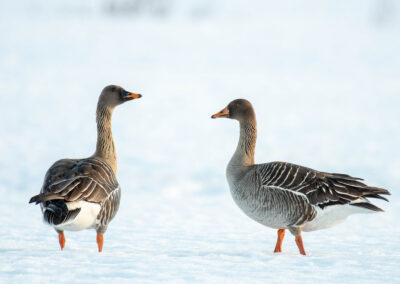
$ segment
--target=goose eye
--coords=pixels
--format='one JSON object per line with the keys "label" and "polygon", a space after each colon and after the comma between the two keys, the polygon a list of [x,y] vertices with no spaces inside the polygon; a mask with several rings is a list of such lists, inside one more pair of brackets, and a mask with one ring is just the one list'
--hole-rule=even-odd
{"label": "goose eye", "polygon": [[116,88],[114,87],[112,87],[111,90],[111,92],[114,92]]}

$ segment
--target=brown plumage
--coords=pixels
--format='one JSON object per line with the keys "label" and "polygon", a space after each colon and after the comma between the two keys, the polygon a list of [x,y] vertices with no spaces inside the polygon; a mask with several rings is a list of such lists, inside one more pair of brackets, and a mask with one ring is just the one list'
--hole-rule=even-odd
{"label": "brown plumage", "polygon": [[141,97],[141,95],[128,92],[118,86],[111,85],[103,89],[98,101],[96,116],[98,135],[95,154],[85,159],[62,159],[53,164],[47,172],[44,181],[40,194],[32,197],[29,202],[40,204],[45,221],[54,227],[59,234],[59,241],[62,250],[65,243],[64,230],[79,230],[91,228],[95,228],[98,234],[97,239],[99,250],[102,251],[103,239],[102,234],[106,231],[109,223],[117,213],[120,201],[121,191],[116,178],[117,170],[117,157],[111,129],[111,119],[114,108],[127,101]]}

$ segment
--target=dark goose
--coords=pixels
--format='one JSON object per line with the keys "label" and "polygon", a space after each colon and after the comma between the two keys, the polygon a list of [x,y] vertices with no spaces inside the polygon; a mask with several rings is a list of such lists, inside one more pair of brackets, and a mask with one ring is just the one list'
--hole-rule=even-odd
{"label": "dark goose", "polygon": [[112,114],[115,107],[128,101],[139,98],[140,94],[131,93],[118,86],[111,85],[104,88],[99,98],[96,115],[97,125],[97,145],[95,153],[91,157],[84,159],[63,159],[54,163],[46,173],[43,186],[40,193],[30,199],[30,203],[40,203],[45,222],[53,226],[59,235],[59,242],[62,250],[65,244],[64,230],[71,231],[77,231],[92,228],[96,229],[98,249],[101,253],[103,244],[103,235],[107,229],[109,223],[116,215],[120,202],[121,190],[116,178],[117,172],[117,157],[111,127]]}

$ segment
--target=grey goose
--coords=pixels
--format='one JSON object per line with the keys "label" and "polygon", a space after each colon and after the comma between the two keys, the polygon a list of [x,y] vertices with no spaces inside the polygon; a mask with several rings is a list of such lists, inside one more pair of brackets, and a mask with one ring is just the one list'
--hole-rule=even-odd
{"label": "grey goose", "polygon": [[111,85],[104,88],[101,93],[98,102],[96,114],[97,128],[97,144],[95,153],[90,157],[82,159],[63,159],[56,162],[49,168],[45,176],[43,185],[39,194],[31,198],[29,203],[40,204],[45,222],[54,227],[59,236],[59,243],[62,251],[65,245],[64,230],[71,231],[77,231],[92,228],[96,229],[98,249],[101,253],[103,245],[103,235],[107,229],[109,223],[115,216],[119,207],[121,194],[121,190],[117,180],[117,156],[111,128],[111,120],[114,108],[128,101],[139,98],[140,94],[128,92],[119,86]]}
{"label": "grey goose", "polygon": [[233,101],[225,108],[211,117],[218,118],[223,117],[238,120],[240,125],[240,136],[236,150],[227,166],[226,174],[231,194],[236,204],[246,215],[259,223],[278,230],[278,237],[274,252],[282,252],[282,243],[286,228],[295,236],[295,241],[301,254],[305,255],[301,231],[312,231],[330,227],[343,221],[351,214],[358,213],[378,212],[383,210],[372,204],[367,198],[387,199],[380,195],[390,195],[388,190],[363,184],[362,179],[343,174],[322,172],[313,169],[285,162],[273,162],[261,164],[255,164],[254,159],[257,131],[256,118],[254,110],[250,102],[244,99],[238,99]]}

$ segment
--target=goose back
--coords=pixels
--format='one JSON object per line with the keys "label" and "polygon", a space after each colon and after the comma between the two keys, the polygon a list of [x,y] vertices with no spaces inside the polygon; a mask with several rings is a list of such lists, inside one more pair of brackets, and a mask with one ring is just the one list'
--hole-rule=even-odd
{"label": "goose back", "polygon": [[54,200],[63,200],[66,202],[71,202],[84,201],[99,204],[101,208],[97,218],[99,228],[107,227],[108,224],[116,214],[120,203],[120,187],[117,181],[114,173],[111,167],[101,158],[93,157],[81,160],[73,159],[64,159],[58,161],[50,167],[45,176],[44,182],[40,194],[31,198],[30,202],[41,203],[42,209],[47,205],[43,202]]}

